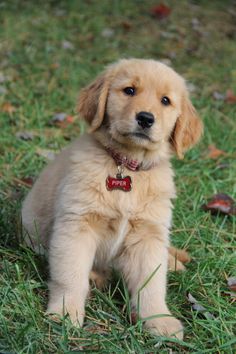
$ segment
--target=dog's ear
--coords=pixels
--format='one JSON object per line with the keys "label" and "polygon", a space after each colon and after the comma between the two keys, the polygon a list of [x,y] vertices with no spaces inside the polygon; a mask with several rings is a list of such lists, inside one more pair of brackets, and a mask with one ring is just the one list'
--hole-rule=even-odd
{"label": "dog's ear", "polygon": [[176,122],[175,127],[170,140],[178,157],[181,159],[184,157],[184,152],[186,151],[198,142],[203,132],[203,126],[202,122],[199,117],[189,98],[187,93],[182,97],[182,102],[181,113]]}
{"label": "dog's ear", "polygon": [[104,118],[109,87],[110,80],[107,72],[104,73],[97,77],[91,84],[86,87],[82,89],[79,95],[78,105],[77,109],[79,114],[87,121],[90,126],[90,132],[92,132],[99,128]]}

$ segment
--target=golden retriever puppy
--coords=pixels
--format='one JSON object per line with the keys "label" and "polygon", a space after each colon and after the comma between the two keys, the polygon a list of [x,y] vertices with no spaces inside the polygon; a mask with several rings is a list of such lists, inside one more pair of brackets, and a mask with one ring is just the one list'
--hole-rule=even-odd
{"label": "golden retriever puppy", "polygon": [[[45,168],[24,202],[22,214],[24,226],[29,234],[28,245],[32,242],[35,249],[41,245],[49,248],[50,282],[50,294],[47,312],[59,314],[68,313],[72,321],[82,326],[84,319],[85,300],[89,291],[89,275],[92,270],[92,277],[106,272],[112,265],[123,274],[131,295],[132,306],[139,309],[139,315],[151,331],[160,335],[183,337],[183,327],[180,321],[172,316],[165,302],[169,239],[169,229],[171,225],[171,199],[176,197],[170,158],[173,151],[181,158],[184,152],[197,142],[202,132],[202,125],[190,101],[184,80],[174,70],[159,62],[152,60],[130,59],[120,61],[110,66],[93,82],[81,91],[78,106],[78,112],[90,125],[90,133],[84,135],[59,154],[54,161]],[[175,257],[175,252],[170,250],[170,257]]]}

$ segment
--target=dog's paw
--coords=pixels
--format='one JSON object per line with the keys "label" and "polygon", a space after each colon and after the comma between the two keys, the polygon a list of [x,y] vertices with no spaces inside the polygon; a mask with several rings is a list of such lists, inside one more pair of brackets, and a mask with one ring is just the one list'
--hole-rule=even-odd
{"label": "dog's paw", "polygon": [[180,249],[176,248],[172,246],[168,248],[169,255],[173,256],[174,258],[183,263],[189,263],[191,260],[191,258],[189,254],[186,250],[182,249]]}
{"label": "dog's paw", "polygon": [[65,299],[61,299],[61,301],[55,302],[49,302],[48,307],[46,311],[46,314],[50,315],[52,319],[56,319],[57,320],[61,317],[67,314],[68,314],[72,323],[81,327],[83,326],[84,318],[84,309],[82,309],[72,301],[62,301]]}
{"label": "dog's paw", "polygon": [[169,316],[163,317],[165,316],[146,321],[145,326],[150,332],[157,335],[161,335],[169,337],[177,338],[181,340],[183,339],[183,326],[181,322],[177,319],[171,316]]}
{"label": "dog's paw", "polygon": [[171,271],[182,271],[186,270],[186,269],[183,263],[175,258],[171,255],[169,255],[168,262],[168,270]]}
{"label": "dog's paw", "polygon": [[92,284],[94,283],[97,288],[101,290],[102,289],[106,286],[107,280],[108,280],[110,275],[109,272],[100,272],[92,270],[90,273],[89,278],[89,279]]}

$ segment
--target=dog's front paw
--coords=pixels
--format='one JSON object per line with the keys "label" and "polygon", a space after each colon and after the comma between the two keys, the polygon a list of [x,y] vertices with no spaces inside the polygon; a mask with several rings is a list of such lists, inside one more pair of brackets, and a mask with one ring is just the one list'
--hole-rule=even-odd
{"label": "dog's front paw", "polygon": [[63,298],[62,298],[55,301],[50,301],[46,312],[48,314],[53,315],[52,317],[53,319],[55,315],[62,316],[68,314],[72,323],[75,325],[79,325],[81,327],[83,326],[84,318],[84,309],[80,306],[74,301]]}
{"label": "dog's front paw", "polygon": [[183,326],[181,322],[177,319],[171,316],[165,316],[161,317],[146,321],[145,326],[148,330],[154,334],[159,335],[161,335],[169,337],[175,337],[181,340],[183,339]]}

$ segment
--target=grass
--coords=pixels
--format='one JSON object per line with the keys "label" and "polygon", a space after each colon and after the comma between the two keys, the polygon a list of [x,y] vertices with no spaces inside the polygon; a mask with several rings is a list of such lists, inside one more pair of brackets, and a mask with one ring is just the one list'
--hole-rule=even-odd
{"label": "grass", "polygon": [[[36,1],[0,1],[0,72],[6,77],[0,85],[0,206],[1,210],[0,227],[0,353],[80,353],[233,353],[236,349],[236,330],[235,303],[232,297],[224,295],[227,291],[227,277],[236,275],[235,248],[236,223],[233,217],[212,216],[202,211],[200,206],[215,192],[224,192],[236,198],[235,178],[236,170],[235,158],[236,104],[230,104],[222,100],[214,100],[213,92],[225,93],[229,89],[236,91],[236,77],[235,12],[232,1],[165,1],[173,9],[170,17],[162,21],[150,16],[150,8],[158,3],[153,0],[141,1],[109,0],[95,1]],[[19,214],[22,199],[28,190],[26,177],[36,177],[47,161],[42,155],[43,150],[57,151],[84,130],[83,124],[76,120],[63,129],[49,124],[55,112],[66,112],[73,116],[78,90],[92,79],[104,66],[121,57],[139,57],[171,60],[172,65],[194,85],[192,99],[205,123],[205,136],[198,146],[187,154],[184,161],[174,160],[178,197],[175,202],[172,236],[173,243],[180,247],[187,247],[193,258],[185,273],[169,273],[168,301],[172,311],[185,324],[185,337],[183,342],[150,335],[142,329],[142,323],[133,324],[129,303],[129,294],[121,279],[116,275],[111,285],[102,293],[94,288],[88,302],[85,328],[81,330],[72,326],[66,317],[61,323],[54,322],[44,315],[47,298],[47,262],[22,246],[18,241],[21,228]],[[215,316],[214,320],[205,318],[192,311],[186,297],[188,291]],[[215,160],[206,157],[207,146],[213,144],[227,153]],[[36,133],[33,141],[25,141],[15,137],[18,131],[30,131]],[[14,112],[3,112],[6,101],[16,108]]]}

